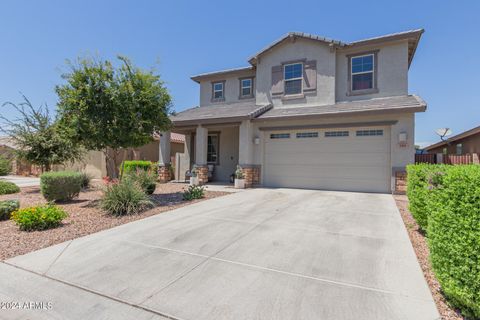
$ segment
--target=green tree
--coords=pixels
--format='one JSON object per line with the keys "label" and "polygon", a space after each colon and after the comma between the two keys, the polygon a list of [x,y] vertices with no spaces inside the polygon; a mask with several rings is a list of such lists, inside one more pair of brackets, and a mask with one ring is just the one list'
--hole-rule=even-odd
{"label": "green tree", "polygon": [[68,133],[60,128],[56,119],[51,116],[46,105],[35,108],[25,96],[22,96],[24,101],[17,104],[11,102],[7,102],[2,105],[2,108],[11,108],[15,111],[9,113],[12,114],[17,113],[18,117],[12,120],[3,115],[8,113],[1,113],[0,118],[3,123],[0,124],[0,132],[9,136],[16,146],[15,153],[18,158],[25,160],[33,164],[41,167],[43,171],[50,171],[52,166],[81,160],[85,150],[79,145],[68,138]]}
{"label": "green tree", "polygon": [[146,71],[134,66],[126,57],[118,56],[120,67],[114,67],[110,61],[85,58],[79,60],[75,63],[68,63],[70,71],[62,76],[67,82],[55,88],[59,99],[58,110],[62,127],[69,131],[74,140],[80,143],[89,150],[96,150],[104,152],[107,162],[107,171],[116,177],[115,164],[121,148],[139,147],[153,140],[153,133],[169,129],[170,123],[168,116],[171,104],[171,98],[160,76],[151,71]]}

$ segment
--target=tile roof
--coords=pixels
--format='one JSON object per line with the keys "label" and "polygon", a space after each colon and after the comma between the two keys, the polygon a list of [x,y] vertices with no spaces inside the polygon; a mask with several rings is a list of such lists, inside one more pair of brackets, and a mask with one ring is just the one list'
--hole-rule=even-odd
{"label": "tile roof", "polygon": [[185,141],[185,136],[182,134],[174,133],[172,132],[171,134],[170,141],[176,143],[184,143]]}
{"label": "tile roof", "polygon": [[318,116],[345,115],[346,114],[359,114],[394,112],[416,112],[425,111],[426,107],[426,103],[419,97],[414,95],[406,95],[404,96],[398,96],[357,101],[341,102],[331,105],[308,107],[280,108],[275,108],[263,114],[256,118],[258,120],[263,120],[287,118],[300,118]]}
{"label": "tile roof", "polygon": [[245,102],[192,108],[178,113],[170,118],[173,123],[174,127],[189,126],[193,126],[201,124],[217,124],[233,122],[238,122],[245,119],[256,120],[274,120],[292,118],[305,118],[353,114],[357,115],[374,113],[377,114],[392,112],[421,112],[425,111],[427,105],[421,98],[415,95],[405,95],[403,96],[398,96],[365,100],[342,102],[330,105],[307,107],[295,107],[273,108],[271,104],[262,106]]}
{"label": "tile roof", "polygon": [[207,77],[220,75],[230,73],[245,71],[249,71],[254,69],[254,67],[252,66],[246,66],[248,67],[244,67],[234,68],[222,70],[211,72],[204,73],[191,76],[191,79],[197,82],[202,78]]}
{"label": "tile roof", "polygon": [[174,126],[180,126],[211,123],[221,123],[236,122],[247,119],[252,119],[265,112],[271,108],[271,105],[257,105],[253,102],[240,102],[238,103],[225,104],[191,108],[171,116],[170,118]]}

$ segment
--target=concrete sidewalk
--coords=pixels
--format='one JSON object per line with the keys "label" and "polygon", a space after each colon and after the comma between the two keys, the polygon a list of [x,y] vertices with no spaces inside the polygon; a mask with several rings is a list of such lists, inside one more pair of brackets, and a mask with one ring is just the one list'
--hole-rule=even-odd
{"label": "concrete sidewalk", "polygon": [[0,310],[0,318],[13,319],[24,317],[39,319],[59,318],[64,319],[224,319],[379,319],[439,319],[438,313],[417,261],[393,198],[389,195],[282,189],[254,189],[202,202],[7,260],[5,264],[0,264],[0,301],[52,301],[52,310]]}
{"label": "concrete sidewalk", "polygon": [[40,184],[40,179],[36,177],[29,177],[10,175],[6,175],[8,176],[0,176],[0,180],[3,180],[15,183],[16,185],[20,187],[24,187],[39,186]]}

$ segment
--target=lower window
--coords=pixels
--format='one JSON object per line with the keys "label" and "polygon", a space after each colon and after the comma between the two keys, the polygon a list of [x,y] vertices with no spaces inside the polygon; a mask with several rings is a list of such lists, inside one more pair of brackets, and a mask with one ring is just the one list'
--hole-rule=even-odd
{"label": "lower window", "polygon": [[217,134],[209,134],[208,136],[207,151],[207,163],[216,164],[218,164],[218,160],[219,156],[218,157],[219,143],[219,135]]}

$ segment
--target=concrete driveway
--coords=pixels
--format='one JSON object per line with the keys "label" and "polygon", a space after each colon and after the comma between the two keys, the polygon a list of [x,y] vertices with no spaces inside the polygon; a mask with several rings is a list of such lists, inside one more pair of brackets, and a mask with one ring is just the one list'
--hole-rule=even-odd
{"label": "concrete driveway", "polygon": [[69,319],[288,319],[369,319],[440,319],[393,199],[391,195],[280,189],[255,189],[202,202],[8,260],[0,265],[0,301],[45,302],[45,310],[0,310],[0,318]]}

